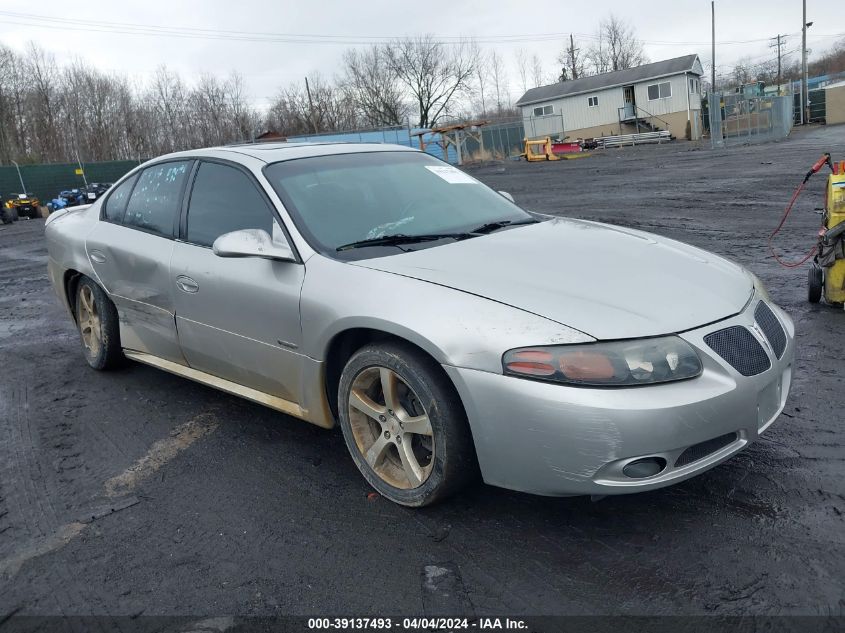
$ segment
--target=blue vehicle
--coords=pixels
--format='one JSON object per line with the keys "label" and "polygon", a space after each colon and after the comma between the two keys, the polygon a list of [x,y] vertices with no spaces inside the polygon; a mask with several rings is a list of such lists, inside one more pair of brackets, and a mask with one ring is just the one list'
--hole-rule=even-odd
{"label": "blue vehicle", "polygon": [[66,207],[75,206],[87,203],[86,202],[84,193],[80,189],[76,188],[74,189],[61,191],[58,196],[66,202]]}
{"label": "blue vehicle", "polygon": [[51,214],[56,211],[64,208],[68,206],[67,201],[60,195],[50,201],[47,205],[49,214]]}

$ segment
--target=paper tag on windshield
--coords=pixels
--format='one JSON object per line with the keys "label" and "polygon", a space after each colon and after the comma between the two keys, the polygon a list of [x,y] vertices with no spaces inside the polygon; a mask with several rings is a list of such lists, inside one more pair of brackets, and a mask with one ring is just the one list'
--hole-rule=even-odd
{"label": "paper tag on windshield", "polygon": [[479,182],[461,171],[453,167],[446,165],[441,166],[424,166],[430,171],[440,177],[444,180],[452,184],[476,184]]}

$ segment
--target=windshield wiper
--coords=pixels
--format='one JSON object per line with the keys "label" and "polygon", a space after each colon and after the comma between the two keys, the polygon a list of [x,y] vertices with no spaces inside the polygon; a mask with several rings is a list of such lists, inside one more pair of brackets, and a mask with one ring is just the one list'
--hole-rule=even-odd
{"label": "windshield wiper", "polygon": [[533,218],[527,218],[523,220],[502,220],[490,222],[482,225],[470,231],[472,233],[478,233],[483,234],[492,232],[506,226],[513,226],[537,223],[540,222]]}
{"label": "windshield wiper", "polygon": [[446,238],[452,238],[457,240],[466,239],[475,236],[468,232],[462,233],[443,233],[412,235],[401,234],[394,234],[371,238],[353,242],[337,247],[336,251],[342,251],[371,246],[409,244],[430,241],[434,241]]}

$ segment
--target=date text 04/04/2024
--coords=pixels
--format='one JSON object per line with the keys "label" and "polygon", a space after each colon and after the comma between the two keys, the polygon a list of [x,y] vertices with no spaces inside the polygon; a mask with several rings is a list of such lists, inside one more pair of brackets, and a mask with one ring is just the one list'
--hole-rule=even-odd
{"label": "date text 04/04/2024", "polygon": [[465,618],[431,617],[407,617],[400,620],[386,617],[356,618],[308,618],[308,628],[314,630],[391,630],[395,628],[402,630],[442,630],[446,631],[465,630],[527,630],[527,624],[524,620],[494,617],[473,619]]}

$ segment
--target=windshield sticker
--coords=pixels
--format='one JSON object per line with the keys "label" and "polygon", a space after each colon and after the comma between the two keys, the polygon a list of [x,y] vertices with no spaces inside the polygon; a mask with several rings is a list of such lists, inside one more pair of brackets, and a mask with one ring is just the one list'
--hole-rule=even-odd
{"label": "windshield sticker", "polygon": [[451,166],[444,165],[442,166],[425,166],[425,168],[451,184],[478,184],[478,181],[461,171]]}
{"label": "windshield sticker", "polygon": [[386,223],[375,227],[368,232],[366,239],[373,239],[383,237],[387,232],[397,228],[414,220],[414,216],[406,217],[398,221]]}

